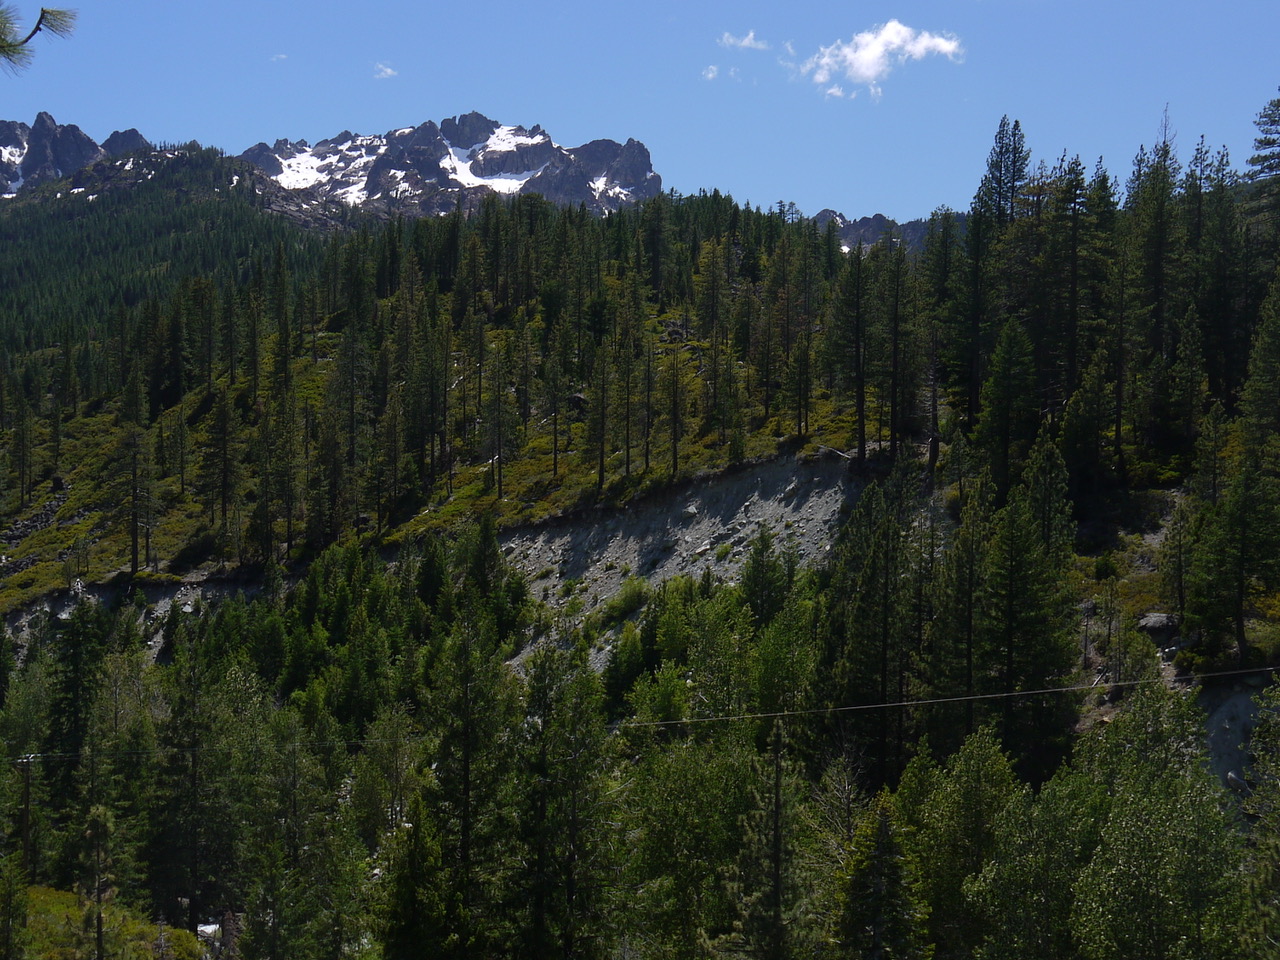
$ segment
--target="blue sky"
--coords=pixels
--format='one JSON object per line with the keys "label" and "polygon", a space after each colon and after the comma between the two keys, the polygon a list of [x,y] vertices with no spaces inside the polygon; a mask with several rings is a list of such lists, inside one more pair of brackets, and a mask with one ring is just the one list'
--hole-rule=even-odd
{"label": "blue sky", "polygon": [[[945,0],[764,3],[760,2],[534,3],[285,2],[281,0],[67,0],[80,11],[76,33],[68,39],[37,38],[34,64],[17,76],[0,75],[0,118],[30,122],[41,109],[101,140],[115,129],[136,127],[152,141],[201,141],[236,154],[261,139],[323,139],[346,129],[367,135],[476,110],[506,124],[540,125],[568,147],[596,138],[643,140],[666,186],[685,194],[712,187],[759,206],[792,200],[807,215],[829,206],[855,218],[879,212],[901,220],[924,215],[941,204],[965,209],[976,188],[1001,115],[1021,120],[1034,161],[1054,162],[1065,150],[1092,165],[1099,157],[1122,183],[1138,148],[1156,139],[1166,106],[1180,155],[1189,156],[1201,134],[1213,148],[1225,145],[1239,170],[1251,151],[1254,117],[1280,86],[1280,2],[1245,0],[1216,5],[1175,0]],[[15,0],[20,17],[34,19],[39,5]]]}

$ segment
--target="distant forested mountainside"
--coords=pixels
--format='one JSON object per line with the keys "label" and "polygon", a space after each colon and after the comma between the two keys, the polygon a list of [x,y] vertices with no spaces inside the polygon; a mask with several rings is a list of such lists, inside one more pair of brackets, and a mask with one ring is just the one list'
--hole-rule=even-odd
{"label": "distant forested mountainside", "polygon": [[[1251,743],[1253,765],[1212,772],[1194,680],[1228,697],[1280,664],[1280,99],[1260,114],[1258,151],[1243,174],[1202,142],[1179,158],[1170,138],[1139,150],[1124,180],[1070,157],[1034,164],[1019,123],[1002,120],[970,209],[933,214],[919,253],[891,232],[864,249],[786,208],[752,209],[718,193],[659,196],[601,217],[533,195],[484,199],[476,213],[384,222],[283,216],[242,162],[191,147],[149,155],[143,182],[112,182],[116,163],[0,204],[0,425],[5,443],[0,601],[6,609],[109,581],[115,598],[32,619],[0,658],[0,953],[172,954],[191,948],[166,927],[205,928],[228,957],[1272,957],[1277,940],[1280,736],[1272,692]],[[733,583],[706,573],[651,586],[637,575],[596,609],[546,606],[499,548],[499,528],[654,495],[683,479],[767,456],[811,456],[837,449],[865,485],[823,564],[799,567],[779,531],[759,530]],[[255,598],[148,609],[147,592],[221,571],[255,584]]]}

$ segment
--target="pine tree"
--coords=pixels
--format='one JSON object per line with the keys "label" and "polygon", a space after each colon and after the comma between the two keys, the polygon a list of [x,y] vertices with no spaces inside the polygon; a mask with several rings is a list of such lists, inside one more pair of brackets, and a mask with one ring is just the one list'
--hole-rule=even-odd
{"label": "pine tree", "polygon": [[1074,886],[1081,870],[1087,865],[1097,849],[1107,809],[1106,787],[1077,771],[1064,768],[1036,794],[1025,786],[1015,792],[995,823],[994,854],[964,889],[967,903],[984,918],[983,943],[975,955],[986,960],[1013,960],[1034,955],[1048,960],[1075,960],[1080,956],[1073,924]]}
{"label": "pine tree", "polygon": [[979,875],[994,853],[996,844],[995,827],[1003,810],[1015,795],[1015,780],[1008,760],[988,728],[969,737],[948,763],[943,775],[929,775],[930,761],[920,758],[913,760],[893,801],[898,820],[909,827],[901,835],[907,858],[921,866],[919,897],[929,905],[927,941],[935,943],[940,956],[968,956],[981,941],[985,930],[982,918],[969,909],[963,896],[966,882]]}
{"label": "pine tree", "polygon": [[1240,403],[1246,438],[1251,447],[1258,449],[1265,447],[1270,440],[1280,435],[1280,280],[1273,282],[1266,298],[1262,303],[1249,360],[1248,373]]}
{"label": "pine tree", "polygon": [[862,251],[852,251],[840,280],[837,296],[833,300],[833,319],[834,329],[831,339],[836,369],[848,379],[855,407],[856,425],[854,442],[858,472],[865,470],[867,447],[867,414],[868,360],[869,346],[867,304],[869,290],[868,273]]}
{"label": "pine tree", "polygon": [[34,482],[36,450],[36,439],[35,416],[23,395],[19,394],[11,443],[11,456],[20,506],[25,506],[30,499]]}
{"label": "pine tree", "polygon": [[221,388],[215,396],[205,429],[204,446],[199,466],[198,488],[207,508],[210,523],[217,522],[225,546],[233,532],[230,528],[235,515],[233,509],[238,501],[242,476],[242,445],[239,418],[228,392]]}
{"label": "pine tree", "polygon": [[1001,119],[987,163],[987,168],[975,200],[975,206],[990,214],[998,228],[1006,227],[1017,215],[1019,193],[1026,179],[1030,153],[1025,144],[1025,137],[1019,121],[1010,122],[1008,116]]}
{"label": "pine tree", "polygon": [[1242,840],[1220,786],[1205,761],[1202,734],[1198,732],[1194,703],[1157,685],[1140,688],[1127,709],[1113,720],[1101,737],[1082,742],[1078,764],[1083,775],[1106,786],[1108,809],[1095,813],[1101,827],[1097,849],[1074,883],[1071,928],[1082,955],[1090,960],[1126,956],[1189,956],[1224,959],[1239,953],[1237,936],[1244,885]]}
{"label": "pine tree", "polygon": [[606,819],[611,813],[604,791],[605,738],[602,683],[585,658],[585,647],[569,652],[546,647],[530,657],[526,686],[526,718],[518,745],[517,799],[520,806],[520,860],[527,866],[517,881],[521,903],[516,936],[527,956],[597,956],[605,939],[603,929],[608,859]]}
{"label": "pine tree", "polygon": [[1248,615],[1254,598],[1280,582],[1280,493],[1275,476],[1261,468],[1256,450],[1245,450],[1230,461],[1224,487],[1217,502],[1205,506],[1198,540],[1192,549],[1188,574],[1187,613],[1190,627],[1203,631],[1208,642],[1204,651],[1211,656],[1223,643],[1235,643],[1241,667],[1249,662]]}
{"label": "pine tree", "polygon": [[[978,689],[1006,695],[999,702],[1000,734],[1004,746],[1036,777],[1054,768],[1070,718],[1069,701],[1064,696],[1042,695],[1022,700],[1007,694],[1040,689],[1057,685],[1072,668],[1073,652],[1067,629],[1069,606],[1059,559],[1044,546],[1044,521],[1033,513],[1033,496],[1021,486],[1011,496],[1008,504],[994,515],[979,598],[977,628],[978,674],[985,679]],[[1050,537],[1054,539],[1054,497],[1043,498]]]}
{"label": "pine tree", "polygon": [[468,956],[466,945],[458,943],[456,934],[450,930],[448,917],[456,891],[449,890],[440,842],[427,807],[419,796],[413,796],[404,825],[398,824],[389,846],[388,889],[379,935],[383,955],[390,960],[405,960],[425,956]]}
{"label": "pine tree", "polygon": [[18,24],[15,12],[11,7],[0,8],[0,66],[15,72],[27,66],[34,55],[29,45],[38,32],[45,31],[54,36],[65,37],[71,33],[75,24],[76,12],[69,10],[41,8],[40,14],[30,31],[24,33]]}
{"label": "pine tree", "polygon": [[439,810],[438,830],[442,861],[449,878],[448,930],[453,942],[450,954],[461,957],[490,955],[506,936],[505,921],[496,908],[504,882],[504,848],[510,835],[509,815],[511,726],[514,720],[515,694],[513,679],[499,655],[495,621],[479,607],[473,595],[469,608],[455,622],[432,669],[430,699],[437,724],[433,732],[439,743],[430,798],[433,809]]}
{"label": "pine tree", "polygon": [[151,534],[157,522],[158,505],[156,493],[153,449],[144,430],[138,424],[125,424],[116,453],[119,473],[114,485],[114,500],[118,505],[119,515],[128,533],[130,548],[129,562],[131,575],[136,575],[143,565],[151,562]]}
{"label": "pine tree", "polygon": [[[832,706],[888,704],[906,699],[909,670],[918,651],[913,648],[912,618],[908,615],[911,561],[907,533],[914,517],[905,468],[900,470],[886,483],[864,491],[843,537],[832,573],[824,619],[827,638],[828,700]],[[838,719],[842,739],[862,741],[867,751],[871,781],[878,786],[892,782],[901,770],[905,745],[902,727],[888,708],[857,714],[842,714]]]}
{"label": "pine tree", "polygon": [[1020,322],[1010,319],[1003,328],[990,363],[990,373],[982,388],[982,414],[974,438],[974,445],[985,453],[998,500],[1004,500],[1015,480],[1019,467],[1035,438],[1039,424],[1039,405],[1035,390],[1031,343]]}
{"label": "pine tree", "polygon": [[863,816],[852,838],[839,882],[839,908],[834,920],[832,937],[839,956],[880,960],[926,958],[933,954],[927,943],[928,907],[918,894],[917,867],[904,852],[902,838],[903,830],[888,794],[881,792]]}
{"label": "pine tree", "polygon": [[1261,229],[1274,255],[1275,246],[1280,236],[1280,96],[1269,101],[1255,119],[1258,135],[1254,141],[1254,153],[1249,159],[1249,179],[1256,183],[1258,192],[1256,204]]}

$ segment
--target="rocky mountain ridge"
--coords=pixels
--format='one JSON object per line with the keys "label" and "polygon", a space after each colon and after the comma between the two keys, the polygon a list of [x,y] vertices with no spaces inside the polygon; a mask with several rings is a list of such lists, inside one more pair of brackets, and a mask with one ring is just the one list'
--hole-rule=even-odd
{"label": "rocky mountain ridge", "polygon": [[[847,249],[864,248],[876,243],[887,234],[891,233],[903,242],[911,251],[918,252],[923,250],[928,228],[928,219],[921,219],[899,222],[878,214],[853,220],[827,207],[812,217],[819,229],[825,229],[829,221],[834,223],[842,245]],[[957,220],[963,227],[963,214],[957,214]]]}
{"label": "rocky mountain ridge", "polygon": [[501,124],[474,112],[372,137],[345,131],[311,146],[305,141],[278,140],[271,146],[261,142],[240,155],[288,190],[310,191],[319,197],[368,210],[422,215],[443,214],[460,205],[469,209],[487,194],[540,194],[558,205],[584,205],[601,214],[660,194],[661,178],[653,169],[647,148],[638,141],[595,140],[578,147],[567,148],[555,143],[539,125],[529,128]]}
{"label": "rocky mountain ridge", "polygon": [[60,125],[46,112],[41,112],[32,125],[14,121],[0,121],[0,196],[13,196],[21,189],[29,189],[42,183],[67,177],[100,159],[115,157],[135,151],[153,149],[152,145],[135,129],[114,132],[100,146],[75,125]]}
{"label": "rocky mountain ridge", "polygon": [[[311,146],[305,141],[277,140],[272,146],[260,142],[239,156],[256,167],[275,188],[295,198],[291,206],[329,206],[336,203],[377,215],[439,215],[459,207],[474,209],[485,195],[540,194],[558,205],[583,205],[600,214],[656,196],[663,188],[644,144],[632,138],[623,143],[599,138],[577,147],[561,147],[540,127],[506,126],[475,112],[372,136],[344,132]],[[32,125],[0,120],[0,196],[11,197],[49,181],[59,179],[129,154],[154,152],[156,148],[134,129],[114,133],[100,145],[74,125],[61,125],[43,111]]]}

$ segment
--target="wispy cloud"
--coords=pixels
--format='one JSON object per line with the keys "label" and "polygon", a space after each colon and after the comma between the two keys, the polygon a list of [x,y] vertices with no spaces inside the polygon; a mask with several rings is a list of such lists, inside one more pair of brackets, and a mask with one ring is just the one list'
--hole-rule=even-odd
{"label": "wispy cloud", "polygon": [[279,53],[270,57],[271,62],[277,62],[282,61],[287,59],[288,54]]}
{"label": "wispy cloud", "polygon": [[731,81],[742,82],[742,77],[738,67],[730,67],[726,72],[722,72],[718,65],[710,65],[702,71],[702,77],[708,81],[715,81],[721,78],[726,78]]}
{"label": "wispy cloud", "polygon": [[750,30],[745,36],[738,37],[726,31],[722,35],[718,42],[723,47],[756,50],[769,50],[769,44],[755,37],[754,30]]}
{"label": "wispy cloud", "polygon": [[392,68],[388,63],[379,62],[374,65],[374,78],[379,80],[392,78],[398,75],[398,72]]}
{"label": "wispy cloud", "polygon": [[894,19],[871,30],[858,33],[851,39],[823,47],[800,66],[801,73],[810,77],[814,83],[823,87],[828,96],[845,94],[833,81],[838,78],[866,87],[874,98],[881,94],[880,84],[896,65],[931,55],[942,55],[955,62],[964,55],[960,40],[956,36],[915,30]]}

